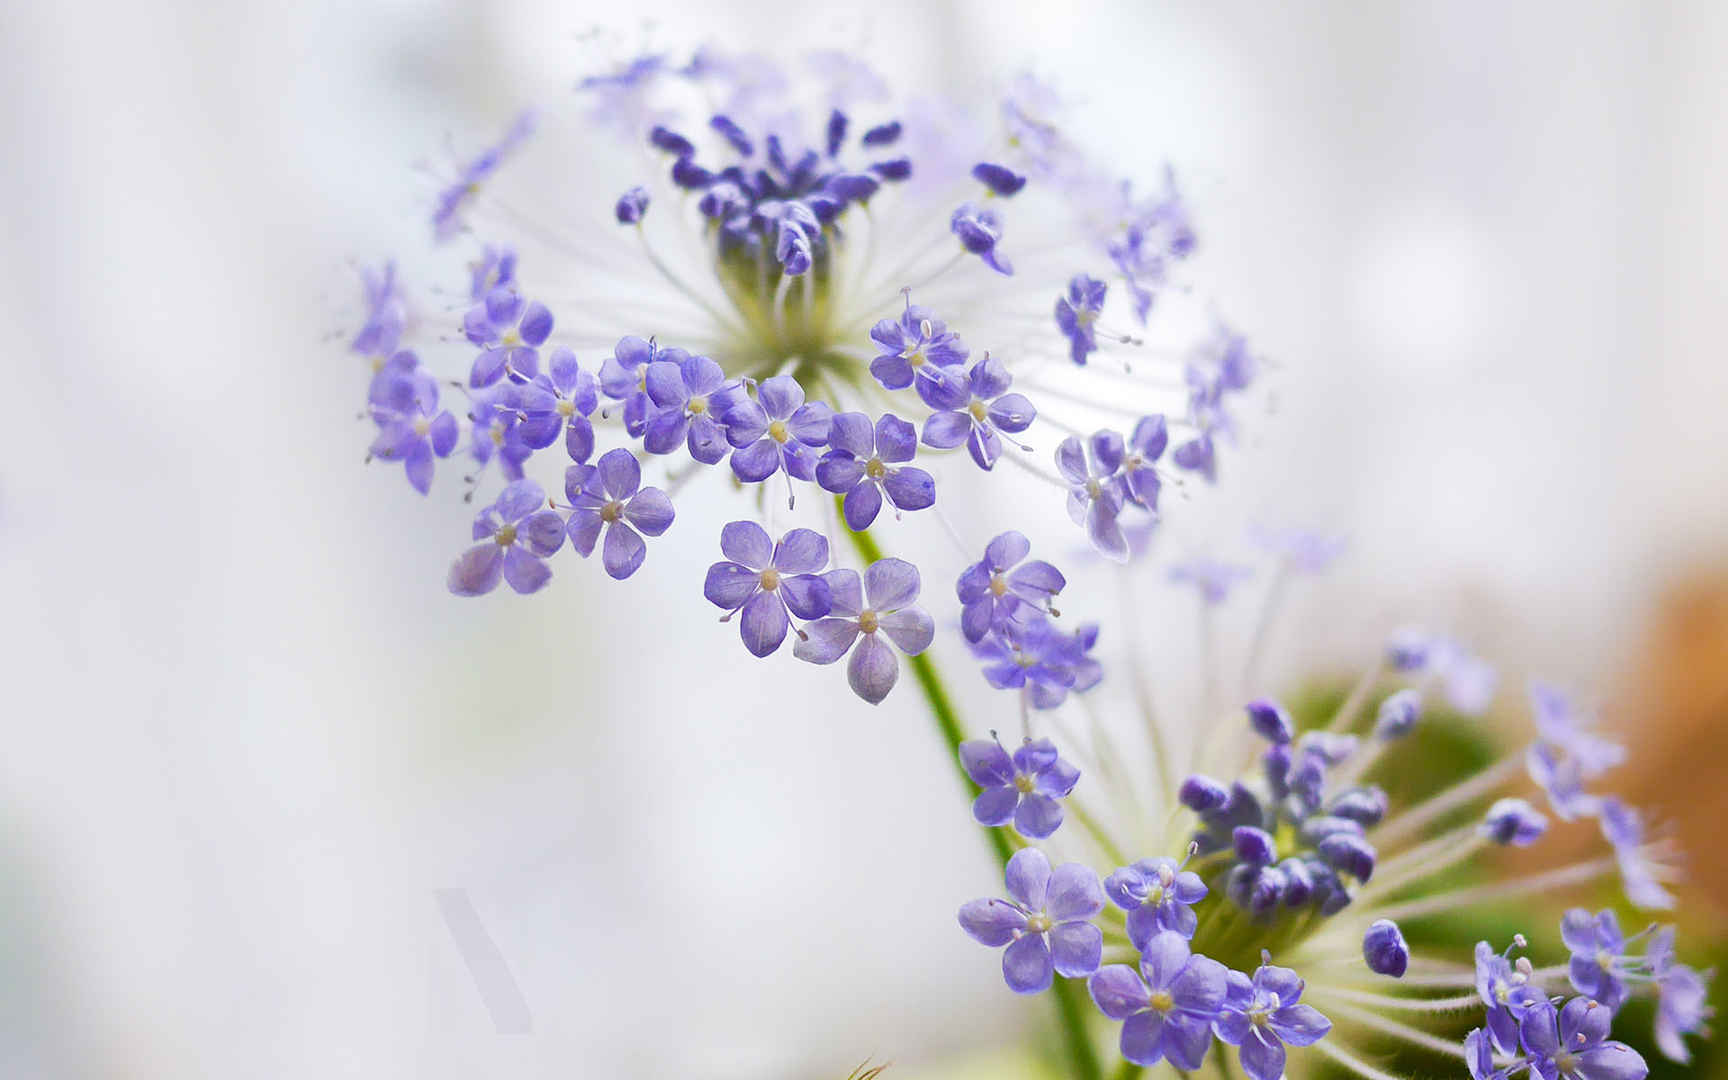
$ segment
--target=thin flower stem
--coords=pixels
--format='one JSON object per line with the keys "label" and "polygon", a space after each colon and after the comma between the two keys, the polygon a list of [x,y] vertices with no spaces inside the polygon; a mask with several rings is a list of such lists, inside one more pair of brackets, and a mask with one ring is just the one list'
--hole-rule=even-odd
{"label": "thin flower stem", "polygon": [[1357,1024],[1404,1040],[1414,1045],[1448,1056],[1463,1059],[1465,1054],[1461,1041],[1453,1041],[1440,1038],[1401,1022],[1387,1018],[1346,1003],[1333,997],[1327,1011],[1349,1019]]}
{"label": "thin flower stem", "polygon": [[1381,674],[1382,664],[1378,660],[1374,665],[1364,672],[1352,689],[1344,702],[1328,724],[1326,730],[1330,732],[1344,731],[1350,727],[1377,683]]}
{"label": "thin flower stem", "polygon": [[1069,802],[1070,808],[1075,817],[1099,847],[1100,852],[1116,866],[1127,866],[1130,862],[1099,823],[1078,801],[1071,798]]}
{"label": "thin flower stem", "polygon": [[1373,1067],[1339,1046],[1330,1038],[1325,1038],[1311,1045],[1335,1062],[1366,1080],[1408,1080],[1408,1078]]}
{"label": "thin flower stem", "polygon": [[1144,1067],[1135,1063],[1124,1060],[1115,1075],[1116,1080],[1132,1080],[1143,1075]]}
{"label": "thin flower stem", "polygon": [[1458,1011],[1482,1007],[1482,998],[1474,992],[1445,998],[1402,997],[1328,986],[1311,982],[1310,989],[1314,994],[1365,1006],[1414,1012],[1443,1012]]}
{"label": "thin flower stem", "polygon": [[1605,857],[1506,882],[1452,891],[1401,904],[1368,909],[1377,917],[1396,921],[1417,918],[1465,906],[1583,883],[1612,871],[1617,866],[1614,856]]}
{"label": "thin flower stem", "polygon": [[1386,822],[1368,836],[1377,847],[1389,847],[1408,834],[1415,832],[1435,819],[1492,791],[1518,772],[1523,764],[1518,756],[1509,756],[1474,777],[1437,794],[1426,801]]}
{"label": "thin flower stem", "polygon": [[[1102,1080],[1103,1074],[1087,1029],[1085,991],[1083,982],[1058,977],[1052,989],[1063,1041],[1075,1080]],[[971,793],[972,784],[959,760],[959,748],[965,736],[952,700],[927,650],[908,659],[915,679],[928,705],[966,792]],[[845,530],[860,558],[868,565],[883,558],[882,550],[868,531],[853,532]],[[984,829],[986,838],[999,862],[1005,865],[1015,848],[1002,829]]]}
{"label": "thin flower stem", "polygon": [[1385,861],[1378,869],[1374,881],[1356,896],[1359,903],[1391,894],[1411,883],[1429,877],[1466,859],[1487,845],[1488,841],[1479,831],[1479,825],[1470,823],[1403,852]]}
{"label": "thin flower stem", "polygon": [[1258,617],[1242,672],[1242,689],[1246,698],[1259,693],[1259,672],[1266,642],[1280,612],[1290,577],[1290,565],[1288,559],[1280,561],[1270,584]]}

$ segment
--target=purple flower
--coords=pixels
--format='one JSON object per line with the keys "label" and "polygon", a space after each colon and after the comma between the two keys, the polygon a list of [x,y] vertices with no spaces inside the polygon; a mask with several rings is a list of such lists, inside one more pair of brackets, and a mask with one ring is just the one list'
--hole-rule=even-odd
{"label": "purple flower", "polygon": [[1537,729],[1541,738],[1564,751],[1577,762],[1583,779],[1591,779],[1624,761],[1626,750],[1618,744],[1595,735],[1587,730],[1595,718],[1575,707],[1568,697],[1556,687],[1533,679],[1528,688]]}
{"label": "purple flower", "polygon": [[1225,1001],[1213,1031],[1229,1045],[1239,1046],[1242,1069],[1254,1080],[1281,1080],[1286,1060],[1285,1045],[1309,1046],[1330,1032],[1331,1022],[1310,1006],[1298,1004],[1305,985],[1293,970],[1262,963],[1251,980],[1240,972],[1229,972]]}
{"label": "purple flower", "polygon": [[1107,284],[1080,273],[1070,280],[1067,294],[1056,300],[1054,310],[1055,320],[1060,331],[1069,340],[1071,360],[1077,365],[1086,365],[1088,355],[1097,350],[1095,322],[1102,311],[1107,292]]}
{"label": "purple flower", "polygon": [[479,192],[481,184],[492,175],[512,152],[532,134],[535,126],[535,116],[530,110],[518,115],[510,128],[498,142],[484,150],[460,169],[455,180],[440,193],[432,217],[435,239],[440,242],[447,241],[463,228],[462,213]]}
{"label": "purple flower", "polygon": [[1659,882],[1664,869],[1652,857],[1644,842],[1644,827],[1641,814],[1614,797],[1601,799],[1598,811],[1602,832],[1613,848],[1619,867],[1626,896],[1638,908],[1664,910],[1674,908],[1676,900]]}
{"label": "purple flower", "polygon": [[744,398],[723,417],[729,442],[735,447],[730,464],[737,478],[746,482],[761,482],[782,469],[788,476],[807,481],[813,480],[821,446],[828,442],[833,416],[832,408],[820,402],[806,404],[804,390],[790,374],[768,378],[758,385],[756,400]]}
{"label": "purple flower", "polygon": [[1583,790],[1581,769],[1575,759],[1559,757],[1546,743],[1533,742],[1526,752],[1526,767],[1531,779],[1543,789],[1555,814],[1566,822],[1596,813],[1599,799]]}
{"label": "purple flower", "polygon": [[359,267],[366,313],[365,321],[350,343],[350,349],[364,356],[385,357],[395,353],[405,328],[407,319],[406,304],[397,281],[394,261],[387,261],[380,268]]}
{"label": "purple flower", "polygon": [[720,365],[706,356],[686,355],[677,362],[659,358],[648,364],[644,383],[650,400],[660,409],[648,421],[643,438],[644,449],[655,454],[671,453],[683,442],[692,458],[707,465],[716,463],[728,452],[727,433],[721,420],[743,397],[738,383],[728,383]]}
{"label": "purple flower", "polygon": [[1000,629],[1018,616],[1023,623],[1031,612],[1041,613],[1050,610],[1051,600],[1067,586],[1064,576],[1051,564],[1041,561],[1023,562],[1030,552],[1030,543],[1020,532],[1010,531],[998,535],[986,547],[983,559],[967,568],[958,579],[956,591],[963,608],[961,627],[967,642],[978,643],[993,629]]}
{"label": "purple flower", "polygon": [[1089,654],[1097,639],[1097,624],[1084,624],[1071,634],[1061,631],[1049,620],[1039,616],[1026,623],[1011,622],[970,647],[975,657],[981,661],[986,682],[997,689],[1020,689],[1033,709],[1050,709],[1062,704],[1070,690],[1083,693],[1102,680],[1102,668]]}
{"label": "purple flower", "polygon": [[1395,692],[1384,699],[1378,707],[1374,732],[1377,738],[1388,741],[1401,738],[1409,734],[1421,718],[1422,700],[1420,692],[1413,688],[1406,688]]}
{"label": "purple flower", "polygon": [[951,449],[965,443],[975,463],[985,470],[992,469],[1001,452],[999,432],[1018,433],[1027,429],[1036,417],[1036,409],[1023,395],[1007,392],[1012,380],[1004,364],[987,354],[970,368],[965,380],[957,380],[953,385],[935,387],[925,400],[937,410],[926,420],[922,436],[924,444],[939,449]]}
{"label": "purple flower", "polygon": [[589,418],[598,404],[598,390],[595,375],[580,369],[575,355],[567,347],[553,349],[548,359],[548,373],[536,376],[517,391],[517,401],[522,417],[517,429],[523,443],[536,450],[551,445],[562,431],[568,456],[576,463],[586,463],[595,448],[594,430]]}
{"label": "purple flower", "polygon": [[627,579],[645,559],[646,545],[637,530],[650,536],[660,536],[670,527],[675,517],[673,505],[664,492],[656,488],[641,488],[640,464],[628,449],[618,448],[603,454],[596,465],[574,465],[566,470],[566,495],[573,509],[567,526],[572,546],[585,558],[591,554],[604,526],[603,566],[608,574],[616,580]]}
{"label": "purple flower", "polygon": [[1155,935],[1171,931],[1184,939],[1192,939],[1199,922],[1191,907],[1208,895],[1208,889],[1198,874],[1183,869],[1181,864],[1167,856],[1141,860],[1113,872],[1104,881],[1105,892],[1117,906],[1127,913],[1127,932],[1134,946],[1144,952]]}
{"label": "purple flower", "polygon": [[1700,1030],[1713,1013],[1707,1002],[1708,976],[1674,961],[1673,948],[1674,929],[1665,926],[1653,935],[1646,951],[1646,962],[1653,977],[1658,999],[1654,1028],[1654,1036],[1658,1047],[1664,1055],[1677,1062],[1688,1063],[1691,1057],[1682,1036]]}
{"label": "purple flower", "polygon": [[1504,1080],[1504,1072],[1493,1068],[1493,1050],[1483,1029],[1474,1029],[1463,1039],[1464,1054],[1468,1072],[1472,1080]]}
{"label": "purple flower", "polygon": [[1519,1026],[1520,1042],[1529,1059],[1532,1073],[1544,1080],[1643,1080],[1649,1069],[1640,1055],[1625,1044],[1608,1039],[1613,1010],[1585,997],[1574,997],[1557,1010],[1547,999],[1536,998],[1522,1010]]}
{"label": "purple flower", "polygon": [[488,244],[483,247],[481,257],[469,264],[470,274],[469,300],[473,303],[479,303],[496,288],[512,283],[515,279],[516,255],[513,249],[506,247],[498,247]]}
{"label": "purple flower", "polygon": [[1475,945],[1475,984],[1478,995],[1486,1007],[1487,1028],[1496,1048],[1503,1053],[1515,1053],[1518,1048],[1518,1018],[1524,1007],[1534,1001],[1544,1000],[1540,992],[1529,984],[1529,964],[1521,959],[1516,967],[1504,954],[1496,953],[1486,940]]}
{"label": "purple flower", "polygon": [[1501,798],[1490,807],[1480,828],[1481,834],[1501,846],[1527,847],[1536,842],[1547,830],[1548,820],[1523,799]]}
{"label": "purple flower", "polygon": [[955,210],[950,221],[951,230],[959,239],[965,251],[978,255],[986,265],[1000,274],[1009,275],[1013,274],[1012,265],[995,250],[1002,233],[1001,219],[994,211],[972,203],[965,203]]}
{"label": "purple flower", "polygon": [[1104,555],[1118,561],[1126,561],[1129,553],[1127,541],[1117,520],[1125,498],[1125,485],[1117,473],[1125,455],[1123,439],[1118,433],[1102,430],[1092,435],[1083,449],[1080,439],[1071,435],[1059,445],[1055,457],[1058,470],[1071,487],[1067,504],[1070,517],[1077,524],[1083,524],[1095,549]]}
{"label": "purple flower", "polygon": [[416,370],[417,360],[411,351],[395,354],[374,379],[369,395],[371,415],[380,427],[370,449],[372,457],[402,462],[411,485],[422,494],[428,493],[434,471],[434,459],[449,456],[460,437],[459,423],[448,410],[439,410],[437,382]]}
{"label": "purple flower", "polygon": [[884,496],[895,509],[906,511],[923,509],[935,504],[934,479],[922,469],[899,464],[912,461],[916,453],[916,435],[912,425],[892,414],[885,414],[872,426],[866,414],[850,412],[833,416],[829,439],[831,448],[816,465],[816,481],[823,489],[836,494],[844,494],[843,511],[847,525],[855,532],[868,528],[878,516]]}
{"label": "purple flower", "polygon": [[1316,531],[1292,528],[1282,529],[1258,526],[1250,530],[1250,537],[1257,546],[1281,558],[1288,568],[1301,573],[1318,574],[1328,569],[1347,550],[1348,540],[1342,536],[1330,536]]}
{"label": "purple flower", "polygon": [[926,308],[909,304],[899,318],[878,321],[869,333],[880,353],[870,362],[870,373],[888,390],[898,390],[913,386],[927,405],[941,407],[938,402],[964,393],[965,380],[953,369],[968,359],[969,351],[960,338]]}
{"label": "purple flower", "polygon": [[993,827],[1012,823],[1020,834],[1032,839],[1043,839],[1053,834],[1063,821],[1063,811],[1057,800],[1070,794],[1080,776],[1079,770],[1060,758],[1054,743],[1048,739],[1028,740],[1011,755],[996,740],[976,739],[964,741],[959,748],[960,759],[969,777],[984,789],[973,802],[973,815],[980,824]]}
{"label": "purple flower", "polygon": [[1155,464],[1168,444],[1167,421],[1161,414],[1140,418],[1127,441],[1121,472],[1124,493],[1129,501],[1149,511],[1156,512],[1161,483]]}
{"label": "purple flower", "polygon": [[961,926],[976,941],[990,947],[1008,946],[1003,958],[1004,978],[1011,990],[1023,994],[1038,993],[1051,987],[1053,972],[1071,978],[1083,978],[1098,970],[1102,949],[1102,933],[1089,921],[1103,909],[1105,899],[1095,872],[1078,863],[1066,863],[1053,871],[1045,855],[1033,847],[1018,851],[1007,863],[1005,881],[1009,899],[978,899],[963,906],[957,915]]}
{"label": "purple flower", "polygon": [[934,638],[934,621],[916,602],[921,584],[917,568],[904,560],[885,558],[870,565],[861,579],[855,571],[840,568],[825,575],[831,596],[831,615],[806,625],[804,637],[794,644],[795,657],[816,664],[831,664],[852,650],[847,673],[850,687],[865,701],[878,705],[898,681],[899,663],[884,637],[907,656],[922,653]]}
{"label": "purple flower", "polygon": [[1144,948],[1138,972],[1126,965],[1102,966],[1089,980],[1088,988],[1096,1005],[1108,1018],[1124,1021],[1119,1046],[1124,1059],[1138,1065],[1153,1065],[1167,1058],[1176,1069],[1198,1070],[1212,1041],[1212,1026],[1225,1002],[1229,973],[1223,965],[1205,956],[1192,955],[1184,935],[1165,931],[1152,938]]}
{"label": "purple flower", "polygon": [[1582,907],[1565,911],[1561,923],[1561,937],[1571,954],[1568,967],[1570,981],[1578,992],[1596,1000],[1611,1010],[1617,1010],[1628,997],[1627,985],[1621,976],[1624,966],[1626,941],[1613,910],[1605,909],[1594,915]]}
{"label": "purple flower", "polygon": [[765,530],[754,522],[736,521],[723,527],[720,546],[728,561],[715,562],[708,570],[703,591],[706,598],[729,613],[726,618],[741,611],[740,635],[747,649],[758,658],[774,653],[783,642],[790,624],[789,614],[805,621],[828,615],[832,604],[828,584],[819,574],[830,558],[827,537],[804,527],[788,531],[776,545]]}
{"label": "purple flower", "polygon": [[614,208],[615,218],[619,224],[631,225],[640,223],[645,214],[650,202],[649,193],[642,186],[634,186],[618,198]]}
{"label": "purple flower", "polygon": [[532,480],[520,479],[506,486],[495,502],[474,518],[472,538],[481,542],[467,551],[453,563],[446,582],[451,593],[461,596],[479,596],[494,590],[501,577],[519,594],[537,592],[552,576],[543,560],[556,552],[564,539],[564,521],[558,513],[545,507],[544,491]]}
{"label": "purple flower", "polygon": [[642,438],[648,422],[656,409],[647,392],[647,373],[649,365],[654,362],[681,364],[691,355],[681,348],[660,348],[655,341],[626,335],[619,340],[612,356],[603,360],[599,375],[600,389],[607,397],[624,403],[623,419],[626,431],[632,438]]}
{"label": "purple flower", "polygon": [[1238,582],[1253,577],[1252,569],[1243,566],[1219,562],[1203,556],[1196,556],[1183,563],[1173,565],[1168,572],[1170,582],[1191,584],[1197,587],[1205,604],[1210,607],[1226,601],[1230,589]]}
{"label": "purple flower", "polygon": [[520,381],[531,379],[539,370],[538,347],[544,343],[552,330],[554,320],[548,309],[539,302],[524,302],[512,284],[494,289],[483,302],[470,309],[463,319],[463,331],[468,340],[482,349],[472,364],[469,383],[475,389],[488,387],[507,374]]}

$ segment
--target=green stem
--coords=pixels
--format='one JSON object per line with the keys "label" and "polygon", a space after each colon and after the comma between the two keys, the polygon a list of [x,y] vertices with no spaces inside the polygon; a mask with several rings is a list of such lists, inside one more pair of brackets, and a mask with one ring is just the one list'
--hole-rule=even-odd
{"label": "green stem", "polygon": [[[1052,989],[1067,1057],[1072,1067],[1073,1080],[1102,1080],[1103,1074],[1087,1029],[1086,996],[1082,981],[1057,977]],[[966,738],[952,700],[927,651],[908,659],[914,676],[932,712],[966,792],[971,793],[972,784],[959,760],[959,746]],[[857,532],[846,529],[855,549],[867,566],[884,557],[881,549],[867,531]],[[1016,849],[1004,829],[990,828],[983,831],[999,861],[1005,865]]]}
{"label": "green stem", "polygon": [[1143,1066],[1124,1060],[1121,1066],[1116,1073],[1116,1080],[1134,1080],[1142,1075],[1144,1071]]}

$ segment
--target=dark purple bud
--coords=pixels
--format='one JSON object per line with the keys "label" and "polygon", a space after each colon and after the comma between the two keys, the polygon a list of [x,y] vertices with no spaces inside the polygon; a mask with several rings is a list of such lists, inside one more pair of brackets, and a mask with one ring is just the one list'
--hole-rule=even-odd
{"label": "dark purple bud", "polygon": [[1274,911],[1283,897],[1285,882],[1283,875],[1276,868],[1266,867],[1260,870],[1250,889],[1248,907],[1253,916],[1264,917]]}
{"label": "dark purple bud", "polygon": [[716,220],[727,218],[734,212],[744,208],[747,204],[742,192],[734,182],[722,181],[715,184],[706,191],[698,202],[698,209],[706,217]]}
{"label": "dark purple bud", "polygon": [[1317,804],[1321,796],[1325,783],[1325,772],[1326,764],[1324,758],[1310,749],[1305,749],[1288,776],[1288,785],[1291,790],[1304,797],[1306,801]]}
{"label": "dark purple bud", "polygon": [[780,222],[776,253],[776,257],[786,274],[793,276],[801,275],[809,270],[814,260],[809,240],[799,228],[789,222]]}
{"label": "dark purple bud", "polygon": [[1239,907],[1247,909],[1251,900],[1253,889],[1258,879],[1260,868],[1240,864],[1232,868],[1226,879],[1225,892],[1228,898]]}
{"label": "dark purple bud", "polygon": [[1301,823],[1298,831],[1301,838],[1311,844],[1318,845],[1320,841],[1333,834],[1341,834],[1359,837],[1364,836],[1364,830],[1360,823],[1348,818],[1331,815],[1316,815],[1308,818]]}
{"label": "dark purple bud", "polygon": [[1208,777],[1196,774],[1188,777],[1183,781],[1179,789],[1179,799],[1183,805],[1197,813],[1205,814],[1222,809],[1230,800],[1229,792],[1222,784]]}
{"label": "dark purple bud", "polygon": [[854,173],[843,173],[831,177],[825,182],[824,189],[827,193],[844,201],[865,201],[875,194],[880,185],[877,179],[866,174]]}
{"label": "dark purple bud", "polygon": [[1301,859],[1291,858],[1280,863],[1278,868],[1284,879],[1285,885],[1283,895],[1284,903],[1291,908],[1299,907],[1308,902],[1314,894],[1314,879],[1307,863]]}
{"label": "dark purple bud", "polygon": [[1399,927],[1392,920],[1380,919],[1371,924],[1363,938],[1363,955],[1368,967],[1377,974],[1398,978],[1406,972],[1410,954]]}
{"label": "dark purple bud", "polygon": [[1378,711],[1375,729],[1376,736],[1384,740],[1398,739],[1408,734],[1415,726],[1421,715],[1422,702],[1420,692],[1407,688],[1388,696],[1381,704]]}
{"label": "dark purple bud", "polygon": [[1289,745],[1274,745],[1266,750],[1262,757],[1264,774],[1274,800],[1283,799],[1290,791],[1289,777],[1292,761],[1292,754]]}
{"label": "dark purple bud", "polygon": [[836,156],[844,142],[848,124],[848,117],[840,110],[835,109],[831,113],[826,126],[826,151],[828,158]]}
{"label": "dark purple bud", "polygon": [[710,127],[724,138],[740,156],[749,157],[753,152],[753,144],[739,125],[725,115],[714,115],[710,121]]}
{"label": "dark purple bud", "polygon": [[907,179],[911,174],[912,165],[909,159],[903,158],[898,158],[871,164],[868,170],[886,181],[901,181]]}
{"label": "dark purple bud", "polygon": [[992,163],[979,163],[972,168],[971,175],[999,196],[1008,197],[1015,194],[1025,186],[1026,178],[1001,165]]}
{"label": "dark purple bud", "polygon": [[898,121],[893,121],[888,123],[874,127],[866,131],[861,140],[862,145],[869,147],[887,146],[897,141],[902,132],[902,124]]}
{"label": "dark purple bud", "polygon": [[671,170],[671,177],[674,183],[689,190],[701,190],[713,182],[714,176],[709,170],[695,163],[692,158],[685,157],[677,159]]}
{"label": "dark purple bud", "polygon": [[1234,849],[1239,859],[1246,864],[1258,866],[1270,865],[1277,857],[1273,838],[1264,830],[1251,826],[1238,826],[1233,831],[1232,836]]}
{"label": "dark purple bud", "polygon": [[1531,845],[1544,834],[1548,825],[1547,818],[1522,799],[1506,798],[1498,801],[1490,807],[1482,827],[1483,835],[1500,845],[1522,847]]}
{"label": "dark purple bud", "polygon": [[615,216],[619,224],[636,224],[642,220],[650,201],[649,193],[642,186],[634,186],[619,197],[615,206]]}
{"label": "dark purple bud", "polygon": [[1268,699],[1259,699],[1248,704],[1246,708],[1251,725],[1255,732],[1274,744],[1289,744],[1294,737],[1294,727],[1289,715],[1278,705]]}
{"label": "dark purple bud", "polygon": [[695,152],[695,147],[687,138],[661,125],[657,125],[650,131],[649,140],[652,145],[661,150],[683,157],[692,156]]}
{"label": "dark purple bud", "polygon": [[1348,790],[1337,797],[1328,809],[1329,815],[1355,821],[1365,828],[1374,826],[1382,820],[1388,808],[1388,801],[1384,790],[1376,786]]}
{"label": "dark purple bud", "polygon": [[1316,846],[1320,855],[1334,870],[1351,876],[1364,883],[1370,880],[1376,861],[1376,851],[1364,838],[1345,832],[1335,832],[1320,840]]}

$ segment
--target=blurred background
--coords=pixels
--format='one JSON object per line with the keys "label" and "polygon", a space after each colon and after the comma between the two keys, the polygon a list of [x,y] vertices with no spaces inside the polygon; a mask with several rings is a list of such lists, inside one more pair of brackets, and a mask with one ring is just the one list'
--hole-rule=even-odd
{"label": "blurred background", "polygon": [[[875,710],[840,692],[840,672],[783,662],[749,666],[687,580],[714,556],[705,530],[669,532],[627,588],[568,562],[541,596],[457,602],[442,587],[467,517],[447,486],[418,501],[392,469],[363,468],[357,373],[340,339],[356,291],[349,262],[421,245],[429,186],[414,168],[452,137],[469,146],[522,103],[561,95],[592,58],[579,39],[622,8],[569,2],[25,3],[0,7],[0,321],[11,416],[0,432],[0,653],[7,739],[0,761],[0,1072],[8,1076],[837,1077],[871,1054],[908,1076],[1017,1074],[991,1056],[1045,1018],[1002,992],[996,963],[954,929],[951,910],[997,883],[917,698],[903,691]],[[1165,551],[1249,552],[1249,523],[1305,524],[1350,537],[1350,554],[1331,575],[1295,593],[1272,650],[1282,682],[1350,677],[1398,621],[1443,625],[1499,664],[1510,721],[1531,672],[1595,694],[1635,751],[1617,786],[1676,823],[1692,854],[1688,934],[1710,936],[1728,870],[1716,840],[1728,803],[1728,380],[1720,336],[1728,230],[1728,7],[1718,3],[994,3],[923,0],[830,15],[765,2],[664,4],[617,27],[648,42],[858,47],[898,83],[938,92],[960,72],[1040,71],[1078,103],[1081,134],[1143,177],[1174,161],[1197,208],[1207,287],[1277,370],[1224,485],[1173,515]],[[1182,670],[1193,605],[1148,571],[1133,600],[1169,669]],[[467,965],[487,941],[520,1000],[490,1011]],[[1067,607],[1108,617],[1109,576],[1080,577]],[[955,677],[969,716],[1002,709],[959,655]],[[680,504],[680,519],[718,521],[721,491]]]}

